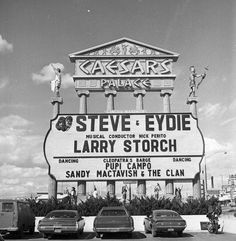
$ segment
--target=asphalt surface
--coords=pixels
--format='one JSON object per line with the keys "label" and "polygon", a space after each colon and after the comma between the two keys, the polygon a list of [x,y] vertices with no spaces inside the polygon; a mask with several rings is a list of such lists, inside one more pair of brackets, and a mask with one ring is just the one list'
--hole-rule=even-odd
{"label": "asphalt surface", "polygon": [[[92,241],[101,240],[113,241],[116,240],[142,240],[147,241],[156,240],[171,241],[175,240],[180,241],[189,241],[187,240],[196,241],[223,241],[221,240],[230,241],[235,241],[236,239],[236,234],[226,233],[215,234],[211,234],[206,231],[202,232],[198,232],[196,233],[190,232],[184,232],[182,237],[180,237],[175,233],[167,233],[161,234],[156,237],[152,237],[152,235],[150,234],[146,234],[143,232],[133,232],[132,236],[131,238],[126,236],[127,235],[119,235],[121,234],[113,235],[115,234],[103,236],[102,238],[96,238],[94,232],[85,232],[78,238],[77,238],[73,236],[55,236],[51,239],[49,240],[57,240],[61,241],[63,240],[68,241],[68,240],[72,241],[79,240],[94,240]],[[15,237],[11,236],[4,237],[5,240],[24,241],[45,241],[48,239],[44,239],[41,234],[37,233],[33,234],[35,235],[30,235],[25,233],[22,239],[19,239]]]}

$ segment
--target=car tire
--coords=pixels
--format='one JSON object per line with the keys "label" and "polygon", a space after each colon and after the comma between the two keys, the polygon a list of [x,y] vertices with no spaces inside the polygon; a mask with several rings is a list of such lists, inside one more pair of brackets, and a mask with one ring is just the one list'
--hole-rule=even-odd
{"label": "car tire", "polygon": [[183,231],[179,231],[177,232],[178,236],[182,237],[181,236],[183,235]]}
{"label": "car tire", "polygon": [[145,234],[150,233],[150,230],[147,229],[145,225],[144,228],[144,230]]}
{"label": "car tire", "polygon": [[48,234],[44,233],[43,234],[43,238],[46,238],[44,239],[48,238]]}
{"label": "car tire", "polygon": [[157,231],[153,229],[152,230],[152,236],[155,237],[157,236]]}
{"label": "car tire", "polygon": [[83,229],[81,229],[76,233],[76,237],[79,238],[83,233]]}
{"label": "car tire", "polygon": [[17,238],[21,239],[23,236],[23,229],[21,226],[18,231],[16,233]]}
{"label": "car tire", "polygon": [[29,232],[32,236],[34,234],[35,226],[31,226],[29,229]]}

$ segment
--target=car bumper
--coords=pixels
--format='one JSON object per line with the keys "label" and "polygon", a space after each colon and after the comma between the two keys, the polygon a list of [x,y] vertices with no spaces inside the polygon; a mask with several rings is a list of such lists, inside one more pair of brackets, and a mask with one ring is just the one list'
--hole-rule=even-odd
{"label": "car bumper", "polygon": [[64,234],[77,233],[81,230],[75,227],[39,227],[38,230],[40,233],[53,234]]}
{"label": "car bumper", "polygon": [[3,234],[11,232],[15,232],[19,230],[19,228],[17,227],[5,227],[7,228],[0,229],[0,233]]}
{"label": "car bumper", "polygon": [[92,229],[95,231],[93,232],[102,233],[111,233],[126,232],[131,232],[135,229],[132,227],[124,227],[116,228],[112,227],[114,228],[96,228]]}
{"label": "car bumper", "polygon": [[183,226],[171,226],[159,227],[155,226],[151,228],[153,229],[153,230],[157,232],[173,232],[171,231],[176,232],[180,232],[182,231],[187,227]]}

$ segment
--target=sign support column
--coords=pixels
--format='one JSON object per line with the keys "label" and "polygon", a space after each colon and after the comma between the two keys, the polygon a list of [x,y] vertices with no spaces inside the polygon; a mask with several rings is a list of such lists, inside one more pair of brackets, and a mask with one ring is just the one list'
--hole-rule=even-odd
{"label": "sign support column", "polygon": [[[134,91],[134,95],[136,98],[136,110],[139,111],[143,110],[144,109],[143,100],[144,95],[145,97],[146,91],[144,90],[136,90]],[[141,196],[145,196],[146,194],[146,181],[144,180],[138,180],[137,183],[138,195]]]}
{"label": "sign support column", "polygon": [[[82,114],[87,114],[87,97],[89,97],[89,91],[77,91],[78,96],[80,99],[80,106],[79,113]],[[86,196],[86,181],[82,181],[82,180],[77,182],[77,200],[79,200],[79,197],[82,196]]]}
{"label": "sign support column", "polygon": [[[171,110],[170,97],[172,93],[172,90],[161,90],[161,93],[160,94],[163,99],[163,112],[166,113],[171,113]],[[165,183],[165,188],[166,194],[171,195],[175,194],[174,193],[174,184],[173,180],[166,180]]]}
{"label": "sign support column", "polygon": [[161,90],[160,96],[163,98],[163,109],[164,113],[169,113],[171,112],[170,97],[172,93],[172,90]]}
{"label": "sign support column", "polygon": [[114,110],[114,97],[116,96],[117,92],[114,90],[107,90],[105,91],[105,95],[107,98],[107,107],[106,112],[108,112]]}
{"label": "sign support column", "polygon": [[[56,201],[57,197],[57,182],[54,176],[53,175],[49,175],[48,185],[49,183],[48,190],[48,198],[53,200]],[[63,103],[63,101],[62,97],[53,97],[51,101],[51,103],[53,106],[53,112],[52,119],[56,118],[57,115],[60,114],[60,105],[64,104]]]}
{"label": "sign support column", "polygon": [[[200,173],[197,173],[192,182],[193,186],[193,197],[196,198],[200,198],[201,196],[201,192],[200,177]],[[190,110],[193,116],[193,117],[197,119],[198,118],[197,115],[197,106],[198,100],[196,96],[192,97],[189,97],[187,100],[187,104],[191,105],[190,106]]]}
{"label": "sign support column", "polygon": [[87,90],[85,91],[77,91],[77,94],[80,100],[80,106],[79,113],[82,114],[87,114],[87,97],[89,97],[89,91]]}
{"label": "sign support column", "polygon": [[[108,99],[107,100],[107,107],[106,112],[108,112],[114,110],[114,97],[116,96],[117,92],[114,90],[107,90],[105,91],[105,95]],[[114,197],[115,195],[115,181],[111,180],[109,181],[107,181],[107,191],[111,197]]]}
{"label": "sign support column", "polygon": [[136,90],[134,91],[134,95],[136,98],[136,110],[139,111],[144,109],[143,100],[144,95],[145,97],[146,91],[144,90]]}

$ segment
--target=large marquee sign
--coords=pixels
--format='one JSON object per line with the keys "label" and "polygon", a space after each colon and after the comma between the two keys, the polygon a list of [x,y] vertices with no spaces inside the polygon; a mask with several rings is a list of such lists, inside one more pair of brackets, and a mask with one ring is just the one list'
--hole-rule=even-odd
{"label": "large marquee sign", "polygon": [[51,121],[50,129],[47,134],[44,143],[44,154],[49,166],[49,172],[58,180],[64,181],[87,180],[109,180],[166,179],[192,179],[199,170],[199,164],[204,152],[204,143],[202,135],[198,127],[196,119],[189,113],[171,113],[167,114],[159,113],[115,113],[111,114],[61,114]]}
{"label": "large marquee sign", "polygon": [[178,54],[138,42],[127,38],[123,38],[118,40],[98,46],[82,51],[71,54],[70,58],[72,62],[75,62],[75,74],[73,77],[76,90],[103,91],[109,89],[119,91],[131,91],[140,89],[144,89],[147,91],[159,91],[165,89],[173,89],[173,84],[176,76],[172,72],[172,64],[178,59]]}

